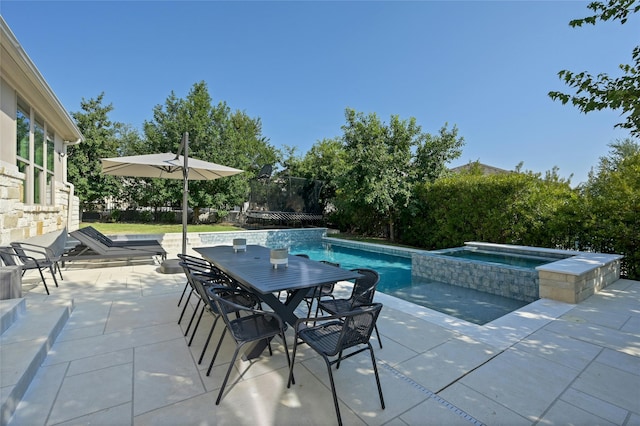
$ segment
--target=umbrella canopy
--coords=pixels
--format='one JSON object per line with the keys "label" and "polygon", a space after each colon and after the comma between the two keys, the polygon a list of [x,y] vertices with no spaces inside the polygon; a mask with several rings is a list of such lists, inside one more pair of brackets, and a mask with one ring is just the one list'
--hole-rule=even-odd
{"label": "umbrella canopy", "polygon": [[[178,155],[171,153],[154,154],[120,157],[101,159],[103,172],[110,175],[173,179],[183,179],[184,159],[183,155]],[[212,180],[241,173],[241,170],[221,165],[192,158],[188,158],[188,180]]]}
{"label": "umbrella canopy", "polygon": [[212,180],[241,173],[243,170],[233,168],[188,157],[188,144],[189,140],[188,133],[184,133],[179,151],[185,155],[169,153],[152,154],[132,156],[101,159],[103,172],[110,175],[170,179],[183,179],[183,201],[182,222],[183,226],[182,245],[182,253],[186,255],[187,216],[188,208],[188,180]]}

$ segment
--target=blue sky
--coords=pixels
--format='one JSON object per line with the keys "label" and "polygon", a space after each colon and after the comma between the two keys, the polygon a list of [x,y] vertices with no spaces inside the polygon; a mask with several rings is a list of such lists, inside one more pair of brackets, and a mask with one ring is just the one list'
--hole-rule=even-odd
{"label": "blue sky", "polygon": [[557,165],[563,177],[573,174],[572,184],[585,181],[589,170],[609,151],[608,144],[629,134],[612,126],[622,119],[613,111],[580,114],[574,107],[549,100],[548,91],[568,89],[556,76],[561,69],[618,75],[618,64],[631,62],[631,49],[639,43],[638,20],[634,15],[626,25],[607,23],[575,29],[568,26],[569,20],[589,15],[584,1],[486,1],[336,2],[286,1],[282,2],[158,1],[49,1],[1,0],[0,13],[68,111],[79,111],[81,99],[95,98],[104,91],[106,103],[114,104],[111,118],[140,129],[144,120],[151,120],[153,107],[164,102],[171,91],[184,98],[195,82],[206,81],[211,97],[262,121],[263,133],[275,147],[294,146],[301,155],[320,139],[341,136],[345,108],[376,114],[386,123],[392,114],[404,119],[415,117],[424,131],[434,134],[446,123],[457,126],[466,143],[462,157],[450,165],[455,166],[475,160],[509,170],[522,161],[525,169],[543,173]]}

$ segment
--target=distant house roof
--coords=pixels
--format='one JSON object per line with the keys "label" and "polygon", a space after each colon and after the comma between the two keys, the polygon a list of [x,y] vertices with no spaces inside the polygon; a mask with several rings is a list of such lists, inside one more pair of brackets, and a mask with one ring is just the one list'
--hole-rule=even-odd
{"label": "distant house roof", "polygon": [[35,105],[47,121],[64,140],[71,144],[81,142],[84,138],[74,121],[47,83],[44,78],[18,41],[1,15],[0,17],[0,66],[2,78],[8,81],[30,104]]}
{"label": "distant house roof", "polygon": [[511,173],[511,171],[484,164],[477,161],[475,162],[470,162],[466,164],[449,169],[452,172],[457,173],[465,171],[468,171],[477,167],[481,170],[484,175],[498,174],[503,173]]}

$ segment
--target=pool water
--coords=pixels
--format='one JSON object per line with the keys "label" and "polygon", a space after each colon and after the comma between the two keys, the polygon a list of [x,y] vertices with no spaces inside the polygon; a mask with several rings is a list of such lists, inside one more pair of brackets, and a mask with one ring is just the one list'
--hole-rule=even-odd
{"label": "pool water", "polygon": [[411,259],[402,257],[338,246],[324,243],[325,244],[309,244],[292,246],[290,249],[290,254],[306,254],[313,260],[319,261],[324,260],[339,263],[341,267],[346,269],[363,268],[367,268],[375,270],[380,276],[380,281],[376,290],[387,293],[395,289],[405,287],[411,282]]}
{"label": "pool water", "polygon": [[373,252],[324,243],[295,245],[290,248],[290,254],[306,254],[313,260],[319,261],[323,260],[339,263],[344,269],[369,268],[377,271],[380,276],[380,280],[377,291],[450,315],[463,320],[482,325],[526,305],[528,303],[436,281],[413,278],[411,272],[411,259],[382,253]]}
{"label": "pool water", "polygon": [[557,258],[552,259],[539,257],[512,254],[497,252],[491,252],[475,250],[464,249],[443,253],[441,254],[443,255],[471,260],[476,260],[484,262],[488,262],[533,269],[538,266],[557,261]]}

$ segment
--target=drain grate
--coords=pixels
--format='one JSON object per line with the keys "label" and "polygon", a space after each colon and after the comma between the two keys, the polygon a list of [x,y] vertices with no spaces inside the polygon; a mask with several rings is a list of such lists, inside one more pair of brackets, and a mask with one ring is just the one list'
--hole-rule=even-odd
{"label": "drain grate", "polygon": [[387,370],[397,377],[403,380],[421,392],[445,407],[460,417],[465,419],[476,426],[486,426],[486,425],[463,410],[457,407],[418,383],[384,362],[381,362],[383,368]]}

